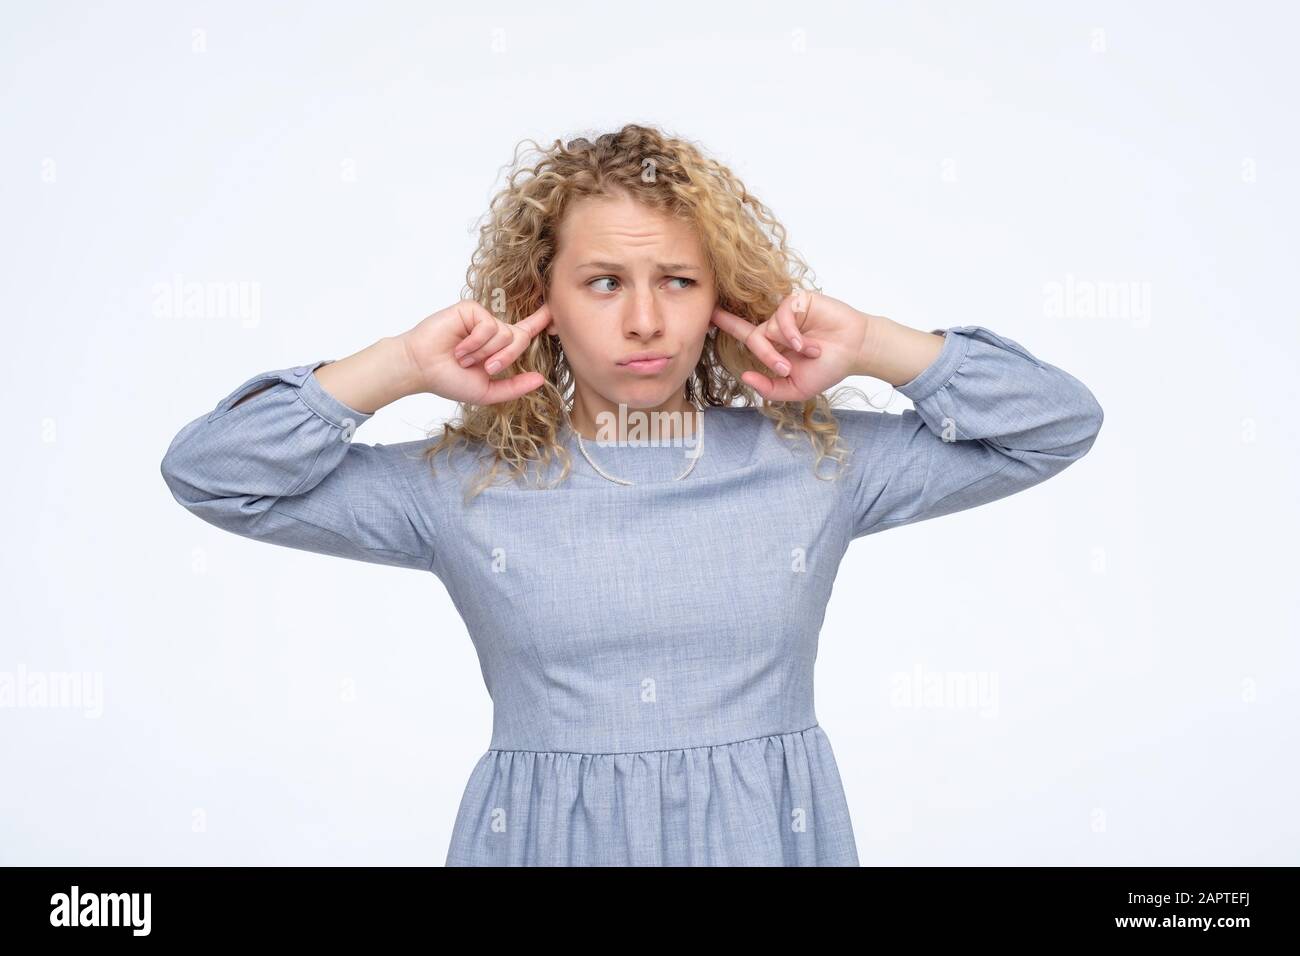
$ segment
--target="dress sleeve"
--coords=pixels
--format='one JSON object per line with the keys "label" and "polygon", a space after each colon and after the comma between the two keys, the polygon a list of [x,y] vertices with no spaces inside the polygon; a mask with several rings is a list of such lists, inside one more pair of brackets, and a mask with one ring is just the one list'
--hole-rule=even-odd
{"label": "dress sleeve", "polygon": [[[393,445],[353,443],[353,431],[373,414],[359,412],[336,399],[320,385],[313,372],[328,361],[261,373],[243,383],[207,413],[186,424],[173,439],[161,462],[161,474],[173,496],[184,508],[210,524],[242,536],[292,548],[380,564],[432,570],[434,537],[413,490],[411,469],[419,460],[412,450],[420,441]],[[267,385],[267,389],[236,406],[239,399]]]}
{"label": "dress sleeve", "polygon": [[1104,420],[1102,408],[1088,388],[1070,374],[1037,358],[1018,343],[977,325],[931,330],[944,335],[944,344],[934,363],[897,390],[913,401],[915,407],[898,414],[855,409],[833,409],[843,435],[852,449],[848,486],[853,508],[853,538],[975,507],[1000,499],[1044,481],[1089,452]]}

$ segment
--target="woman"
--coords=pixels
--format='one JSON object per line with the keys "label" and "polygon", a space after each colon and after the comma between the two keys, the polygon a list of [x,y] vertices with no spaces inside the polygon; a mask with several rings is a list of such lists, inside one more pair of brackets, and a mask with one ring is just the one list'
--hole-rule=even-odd
{"label": "woman", "polygon": [[[831,745],[813,710],[813,679],[818,633],[840,559],[852,539],[1003,498],[1056,474],[1090,450],[1103,412],[1086,386],[1012,341],[974,324],[921,332],[801,286],[806,270],[768,210],[724,167],[655,129],[632,125],[594,140],[557,141],[495,197],[470,269],[467,298],[351,356],[255,375],[178,433],[162,462],[163,477],[181,505],[217,527],[278,545],[432,572],[446,586],[474,641],[495,713],[489,748],[471,772],[451,837],[447,865],[858,865],[855,840]],[[436,437],[387,446],[352,442],[353,430],[390,401],[424,391],[458,401],[462,414]],[[916,405],[901,414],[835,407],[822,392],[851,374],[889,381]]]}

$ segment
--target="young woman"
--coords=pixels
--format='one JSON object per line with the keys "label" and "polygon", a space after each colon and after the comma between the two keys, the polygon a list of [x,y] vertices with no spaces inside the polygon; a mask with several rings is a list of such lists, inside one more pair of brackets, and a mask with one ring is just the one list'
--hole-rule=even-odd
{"label": "young woman", "polygon": [[[495,713],[489,748],[470,773],[445,862],[449,865],[858,865],[855,840],[831,745],[814,712],[813,676],[819,630],[840,560],[852,539],[1004,498],[1058,473],[1091,449],[1103,411],[1082,382],[981,325],[920,331],[802,287],[807,267],[785,244],[783,228],[735,176],[689,143],[634,124],[592,140],[557,141],[495,197],[470,268],[467,298],[346,358],[265,372],[245,382],[177,434],[161,464],[166,484],[183,507],[218,527],[271,544],[431,572],[445,585],[474,642]],[[395,399],[424,391],[459,402],[460,416],[428,439],[384,446],[352,441],[354,429]],[[834,407],[823,391],[854,374],[895,385],[916,407],[901,414]]]}

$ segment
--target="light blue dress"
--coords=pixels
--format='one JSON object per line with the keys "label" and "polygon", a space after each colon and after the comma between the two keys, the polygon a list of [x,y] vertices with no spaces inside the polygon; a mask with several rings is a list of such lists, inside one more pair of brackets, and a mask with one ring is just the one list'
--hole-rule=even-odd
{"label": "light blue dress", "polygon": [[[1079,380],[982,326],[950,327],[935,363],[899,389],[916,407],[901,414],[837,408],[843,442],[854,452],[842,475],[828,458],[814,476],[808,439],[786,440],[755,408],[707,408],[701,450],[674,445],[586,444],[603,471],[636,484],[615,485],[592,469],[566,430],[574,470],[551,491],[516,483],[494,486],[465,506],[461,486],[477,474],[476,451],[439,454],[432,469],[420,454],[433,438],[381,446],[352,441],[353,428],[370,418],[331,397],[312,373],[322,362],[257,374],[178,432],[162,460],[162,474],[175,499],[201,519],[236,534],[292,548],[430,572],[446,587],[475,645],[495,714],[489,747],[471,771],[455,822],[446,865],[859,865],[851,819],[830,742],[814,711],[814,668],[819,632],[840,561],[852,539],[1004,498],[1056,474],[1090,450],[1104,418],[1098,401]],[[235,408],[234,401],[267,382],[274,386]],[[696,466],[685,479],[674,480],[697,451]]]}

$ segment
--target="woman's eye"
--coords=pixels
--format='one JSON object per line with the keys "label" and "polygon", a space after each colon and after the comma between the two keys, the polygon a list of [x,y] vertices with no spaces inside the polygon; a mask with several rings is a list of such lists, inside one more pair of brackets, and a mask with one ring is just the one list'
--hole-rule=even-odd
{"label": "woman's eye", "polygon": [[[615,289],[607,288],[599,288],[595,283],[606,282],[618,283],[617,278],[607,276],[605,277],[599,277],[590,281],[588,285],[594,288],[598,291],[607,292],[611,292]],[[695,284],[696,280],[685,277],[672,277],[667,281],[677,281],[687,284],[680,288],[688,288]]]}

